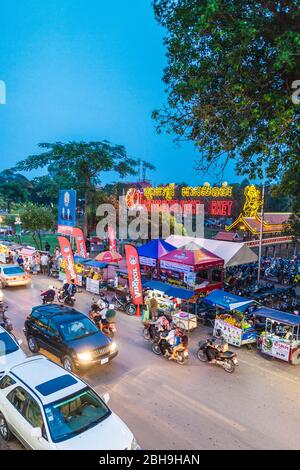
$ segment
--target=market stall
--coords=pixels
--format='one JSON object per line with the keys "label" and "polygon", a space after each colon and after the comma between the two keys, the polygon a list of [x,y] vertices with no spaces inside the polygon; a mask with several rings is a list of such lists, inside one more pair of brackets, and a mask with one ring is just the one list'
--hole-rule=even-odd
{"label": "market stall", "polygon": [[214,324],[214,330],[213,334],[216,335],[217,331],[220,330],[225,340],[231,345],[239,347],[246,344],[256,343],[257,336],[257,332],[251,323],[248,322],[245,316],[245,313],[249,307],[255,304],[255,301],[245,298],[220,290],[215,290],[204,299],[204,302],[216,308],[216,316]]}
{"label": "market stall", "polygon": [[146,272],[154,270],[158,267],[158,259],[172,251],[175,250],[175,247],[161,239],[154,239],[143,245],[137,248],[138,253],[139,255],[139,259],[142,272]]}
{"label": "market stall", "polygon": [[265,319],[265,331],[259,336],[258,345],[262,353],[295,365],[300,365],[300,316],[265,307],[258,307],[255,311],[256,317]]}
{"label": "market stall", "polygon": [[107,267],[107,263],[102,262],[90,259],[89,259],[82,263],[83,268],[82,275],[83,282],[83,286],[85,286],[87,291],[92,293],[99,294],[100,290],[106,287],[106,283],[104,279],[104,271]]}
{"label": "market stall", "polygon": [[5,263],[7,262],[7,258],[9,254],[9,249],[6,245],[2,244],[0,244],[0,263],[6,264]]}
{"label": "market stall", "polygon": [[187,301],[192,298],[195,294],[193,291],[182,288],[175,287],[171,285],[158,281],[152,280],[143,282],[143,289],[146,289],[146,292],[144,301],[147,302],[147,298],[150,300],[153,296],[156,298],[158,306],[158,314],[160,315],[164,314],[172,317],[174,323],[183,330],[190,331],[197,327],[197,316],[181,309],[181,305],[182,301]]}
{"label": "market stall", "polygon": [[189,243],[188,245],[180,249],[174,250],[159,258],[159,273],[160,279],[170,284],[173,284],[179,287],[183,287],[193,289],[196,293],[204,295],[213,290],[222,288],[223,282],[223,272],[224,260],[205,249],[193,243]]}

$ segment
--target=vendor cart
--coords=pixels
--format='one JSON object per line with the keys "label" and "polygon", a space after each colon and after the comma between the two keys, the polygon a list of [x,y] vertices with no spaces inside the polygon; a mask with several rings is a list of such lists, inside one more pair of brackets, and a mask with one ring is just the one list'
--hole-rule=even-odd
{"label": "vendor cart", "polygon": [[265,318],[265,330],[258,339],[258,346],[262,353],[268,356],[279,359],[294,365],[300,365],[300,317],[296,315],[265,307],[260,307],[255,310],[255,315],[260,318]]}

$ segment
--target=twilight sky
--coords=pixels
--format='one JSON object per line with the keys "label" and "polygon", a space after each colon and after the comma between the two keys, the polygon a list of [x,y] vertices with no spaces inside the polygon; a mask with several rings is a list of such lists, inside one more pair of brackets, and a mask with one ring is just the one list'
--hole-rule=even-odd
{"label": "twilight sky", "polygon": [[[172,136],[157,134],[151,115],[153,109],[161,106],[165,99],[162,72],[166,62],[163,41],[163,30],[156,24],[150,0],[10,0],[6,2],[2,0],[0,8],[1,14],[0,53],[0,80],[6,81],[7,93],[7,105],[0,105],[0,170],[12,166],[19,160],[37,151],[37,142],[79,140],[99,140],[106,139],[114,143],[124,144],[130,156],[151,161],[158,170],[148,174],[154,184],[184,181],[193,185],[219,180],[218,174],[196,175],[193,168],[196,155],[192,145],[186,144],[179,148],[172,141]],[[232,166],[225,173],[225,179],[231,182],[242,179],[234,176]],[[107,174],[103,179],[103,183],[116,180],[116,176]]]}

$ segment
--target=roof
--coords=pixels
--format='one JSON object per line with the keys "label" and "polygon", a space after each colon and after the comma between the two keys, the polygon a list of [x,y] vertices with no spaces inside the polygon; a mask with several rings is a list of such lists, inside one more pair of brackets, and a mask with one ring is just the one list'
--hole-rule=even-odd
{"label": "roof", "polygon": [[[263,229],[263,233],[267,233],[282,232],[284,228],[284,224],[288,222],[289,219],[292,214],[290,213],[271,213],[265,212],[264,215]],[[259,233],[261,224],[261,216],[262,215],[258,214],[254,217],[246,217],[241,213],[236,220],[229,226],[225,228],[228,232],[234,228],[238,228],[240,225],[244,225],[246,229],[252,233]]]}
{"label": "roof", "polygon": [[207,295],[204,301],[209,304],[226,310],[237,310],[241,312],[244,312],[248,306],[254,303],[253,299],[249,299],[226,292],[222,290],[215,290],[208,295]]}
{"label": "roof", "polygon": [[[11,368],[10,373],[29,387],[34,394],[37,395],[44,404],[50,403],[66,396],[66,395],[70,395],[85,387],[85,384],[78,378],[74,376],[58,365],[43,356],[35,356],[29,358],[24,362]],[[72,379],[66,380],[66,377],[63,384],[61,378],[69,375]],[[57,384],[56,379],[60,379]]]}
{"label": "roof", "polygon": [[256,316],[268,318],[276,321],[284,323],[290,325],[299,325],[300,327],[300,316],[285,312],[265,307],[258,307],[254,312]]}
{"label": "roof", "polygon": [[242,264],[252,263],[258,261],[258,256],[244,243],[235,242],[231,242],[209,239],[176,235],[172,235],[165,240],[178,248],[183,246],[192,241],[213,253],[221,258],[225,260],[225,267],[234,266]]}
{"label": "roof", "polygon": [[141,246],[137,249],[139,256],[147,257],[157,259],[166,254],[176,249],[175,248],[174,246],[161,239],[154,239],[145,244]]}
{"label": "roof", "polygon": [[154,290],[158,290],[162,292],[171,297],[179,298],[184,300],[188,300],[189,299],[195,295],[194,291],[182,288],[172,286],[172,285],[158,281],[152,280],[144,282],[143,283],[143,287],[145,287]]}
{"label": "roof", "polygon": [[215,235],[214,239],[216,240],[231,241],[237,240],[241,240],[241,239],[237,233],[233,232],[220,231]]}
{"label": "roof", "polygon": [[32,308],[32,312],[38,311],[39,312],[43,313],[43,315],[49,315],[53,318],[61,316],[68,317],[69,320],[75,316],[79,319],[78,315],[81,316],[85,316],[84,314],[71,307],[63,306],[65,305],[55,304],[45,304],[47,305],[42,305],[36,306]]}
{"label": "roof", "polygon": [[188,250],[188,244],[182,248],[176,249],[160,258],[160,261],[165,261],[192,266],[201,266],[216,265],[224,262],[224,260],[218,256],[212,253],[206,249],[198,246],[197,249]]}
{"label": "roof", "polygon": [[108,264],[103,262],[92,260],[94,259],[88,259],[87,261],[83,262],[84,266],[93,267],[100,269],[102,269],[107,268]]}

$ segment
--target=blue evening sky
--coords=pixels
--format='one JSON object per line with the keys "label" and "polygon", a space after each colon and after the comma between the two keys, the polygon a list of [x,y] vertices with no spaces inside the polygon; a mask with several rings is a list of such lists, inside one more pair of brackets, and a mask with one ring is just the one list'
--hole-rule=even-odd
{"label": "blue evening sky", "polygon": [[[77,140],[99,140],[106,139],[114,143],[124,144],[130,156],[151,161],[158,170],[148,175],[154,184],[185,181],[190,184],[219,181],[219,175],[214,173],[197,175],[193,167],[197,155],[191,144],[185,144],[179,149],[168,134],[157,135],[151,113],[153,109],[162,105],[166,98],[162,81],[162,72],[166,62],[163,40],[163,30],[156,24],[150,0],[11,0],[1,2],[0,63],[0,79],[7,83],[7,104],[0,106],[0,170],[14,165],[18,160],[38,151],[36,144],[42,142]],[[225,171],[225,179],[231,182],[240,180],[234,175],[232,166]],[[116,175],[104,175],[103,182],[116,180]]]}

